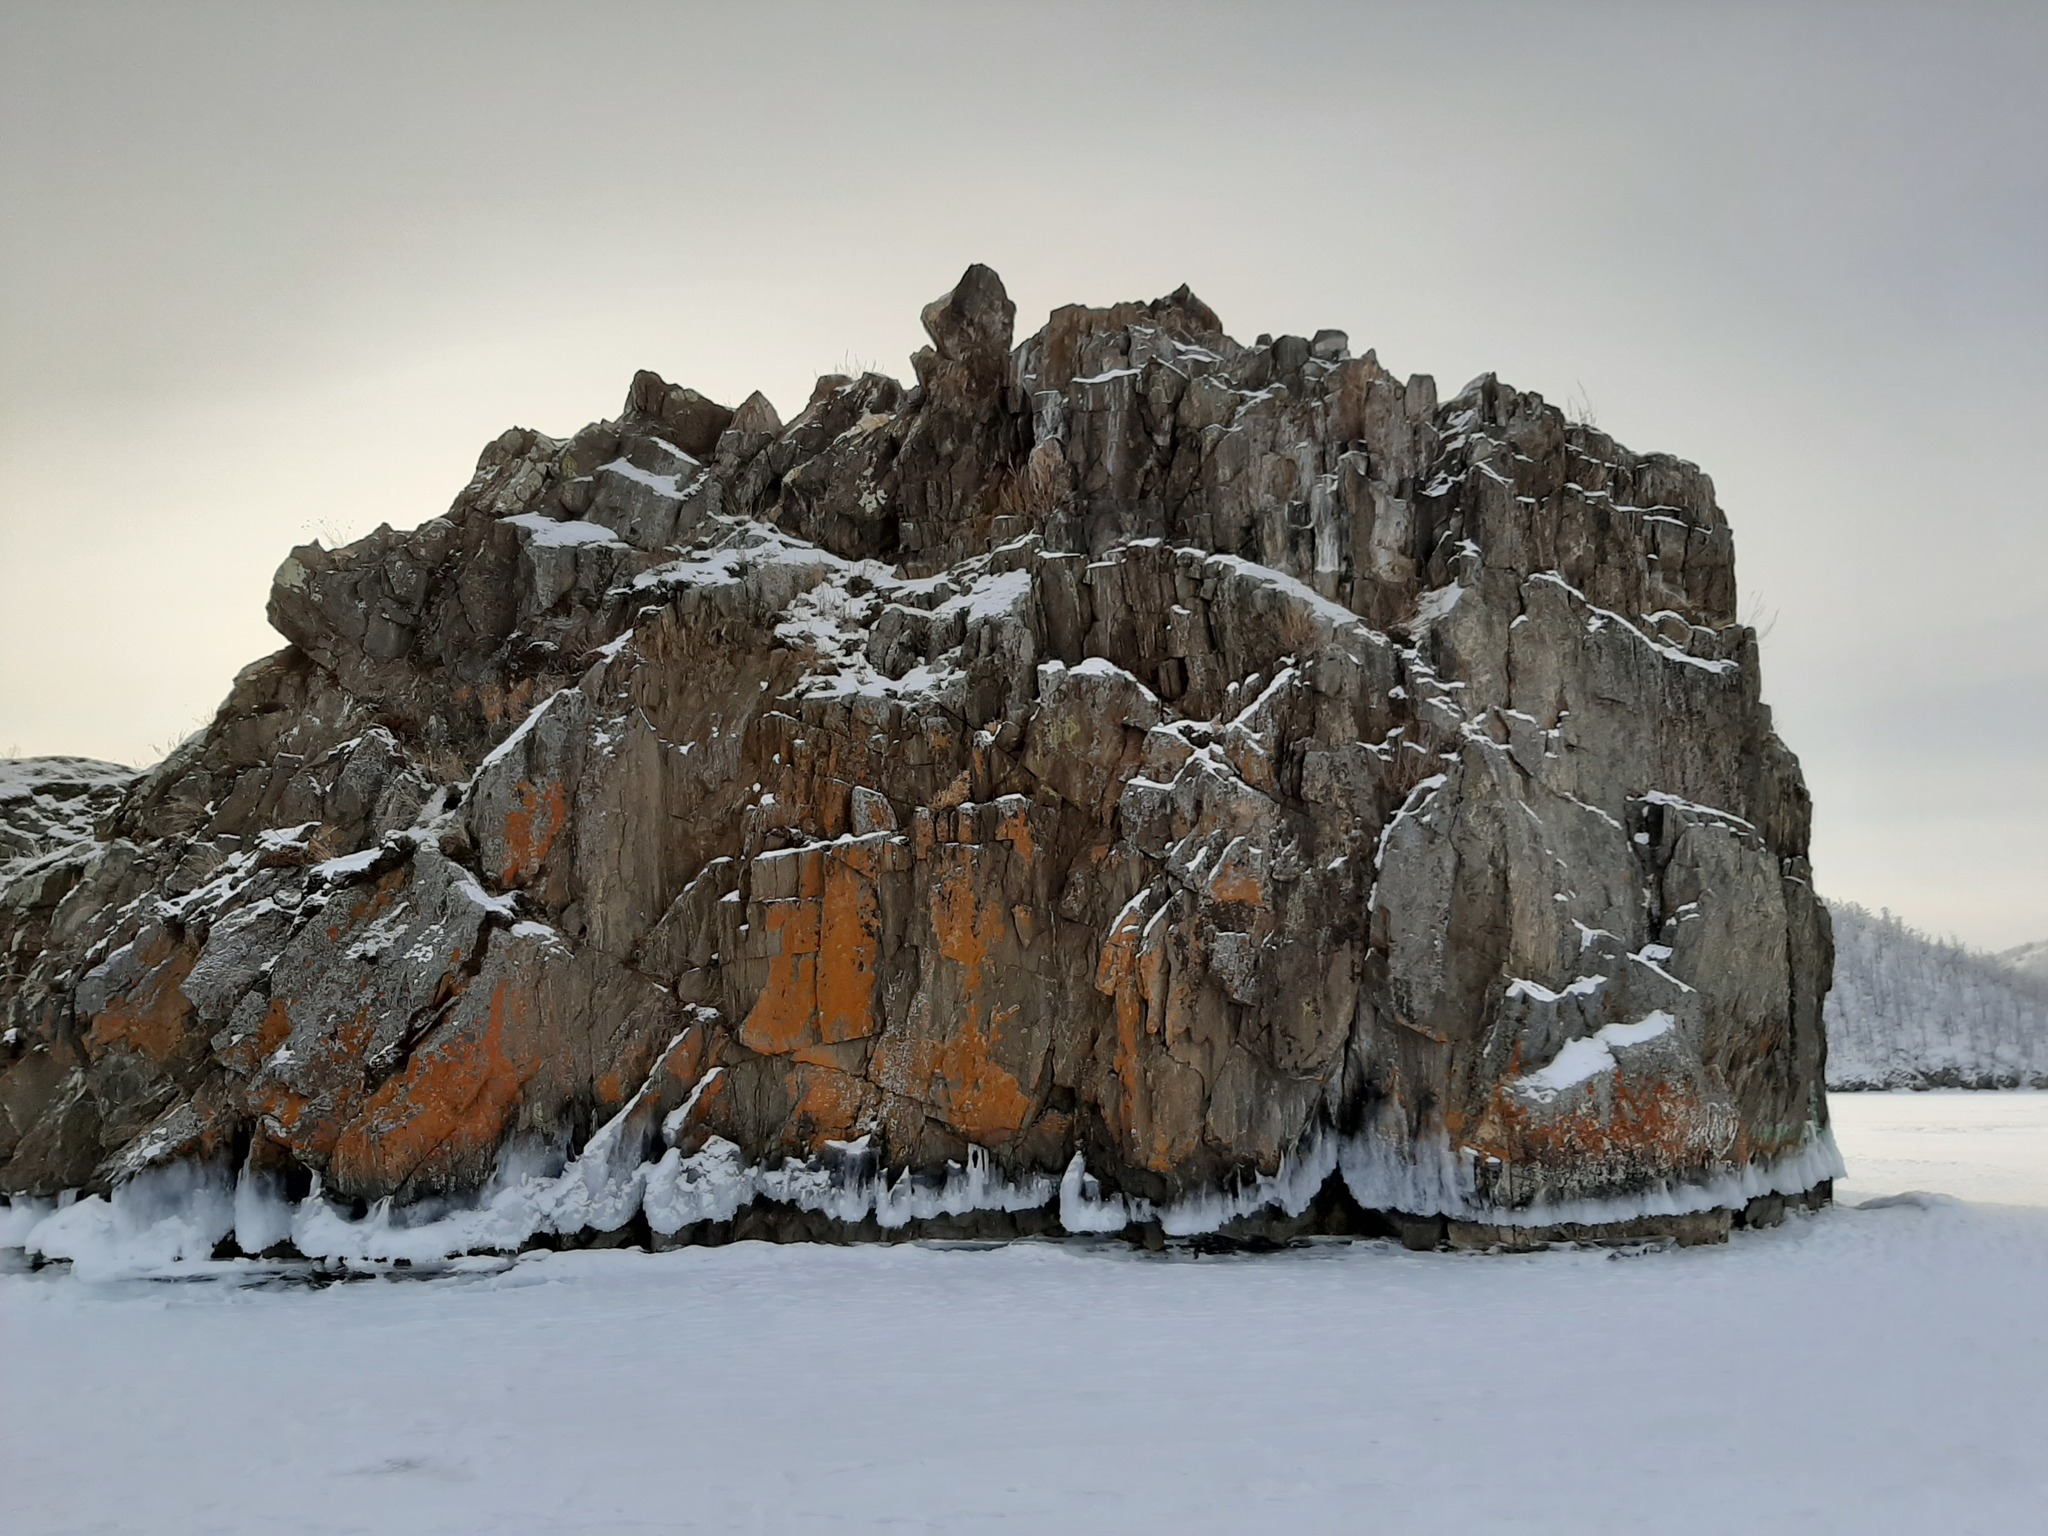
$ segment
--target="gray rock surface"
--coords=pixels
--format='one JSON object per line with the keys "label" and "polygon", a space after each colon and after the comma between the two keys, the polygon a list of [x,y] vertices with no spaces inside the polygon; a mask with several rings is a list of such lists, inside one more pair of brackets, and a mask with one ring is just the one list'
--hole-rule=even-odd
{"label": "gray rock surface", "polygon": [[[443,517],[285,559],[268,610],[287,647],[243,671],[210,727],[131,785],[57,883],[0,893],[8,1048],[0,1078],[0,1187],[23,1194],[102,1186],[158,1162],[205,1158],[356,1201],[473,1195],[511,1148],[604,1148],[605,1177],[656,1158],[639,1219],[717,1214],[705,1188],[747,1168],[752,1198],[881,1219],[885,1194],[1030,1211],[1055,1199],[1068,1229],[1216,1226],[1261,1212],[1308,1224],[1345,1208],[1493,1225],[1628,1220],[1823,1189],[1832,1159],[1822,1084],[1831,928],[1807,872],[1808,795],[1762,699],[1755,636],[1737,620],[1732,538],[1708,477],[1680,459],[1637,454],[1487,375],[1446,400],[1330,331],[1245,347],[1186,289],[1147,304],[1062,308],[1019,345],[1001,281],[979,266],[926,310],[915,383],[828,376],[788,424],[757,394],[732,411],[642,372],[620,416],[564,439],[507,431]],[[593,1225],[635,1220],[636,1194]]]}

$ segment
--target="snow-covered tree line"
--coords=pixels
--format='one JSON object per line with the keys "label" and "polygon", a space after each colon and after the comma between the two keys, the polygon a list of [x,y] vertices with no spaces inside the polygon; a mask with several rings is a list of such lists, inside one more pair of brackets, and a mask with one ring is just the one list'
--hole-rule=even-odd
{"label": "snow-covered tree line", "polygon": [[1921,933],[1888,912],[1875,913],[1850,902],[1830,902],[1837,951],[1834,984],[1826,1006],[1829,1052],[1827,1078],[1831,1088],[2048,1086],[2048,981],[1995,957]]}

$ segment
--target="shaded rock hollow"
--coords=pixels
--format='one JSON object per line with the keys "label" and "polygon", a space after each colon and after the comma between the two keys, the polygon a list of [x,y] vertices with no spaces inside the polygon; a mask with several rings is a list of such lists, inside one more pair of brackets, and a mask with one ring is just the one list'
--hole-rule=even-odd
{"label": "shaded rock hollow", "polygon": [[1639,454],[1486,375],[1447,401],[1327,332],[1240,345],[1187,289],[1148,304],[1062,308],[1020,345],[996,274],[978,266],[926,311],[915,382],[828,376],[789,424],[758,393],[733,410],[642,372],[618,417],[559,440],[518,428],[492,442],[446,515],[285,559],[268,610],[288,646],[243,671],[211,725],[130,784],[90,831],[21,830],[1,871],[0,1187],[19,1197],[109,1187],[155,1165],[198,1160],[347,1204],[475,1198],[515,1152],[604,1194],[546,1222],[674,1233],[774,1200],[858,1222],[991,1205],[1097,1230],[1153,1218],[1181,1231],[1329,1205],[1481,1223],[1616,1222],[1821,1190],[1833,1169],[1822,1081],[1831,930],[1809,880],[1807,791],[1761,700],[1756,636],[1737,620],[1732,538],[1707,476],[1673,457]]}

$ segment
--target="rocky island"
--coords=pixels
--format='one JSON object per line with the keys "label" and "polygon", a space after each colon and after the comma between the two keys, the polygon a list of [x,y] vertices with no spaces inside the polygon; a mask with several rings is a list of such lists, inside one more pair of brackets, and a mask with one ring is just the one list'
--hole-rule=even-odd
{"label": "rocky island", "polygon": [[1444,401],[1428,376],[1397,377],[1334,331],[1239,344],[1186,288],[1152,302],[1061,309],[1020,345],[1002,282],[979,265],[926,310],[914,381],[829,375],[788,424],[759,393],[732,409],[643,371],[618,416],[564,438],[506,431],[445,515],[285,559],[268,610],[287,646],[243,670],[211,724],[139,777],[71,758],[14,764],[0,789],[0,1182],[14,1239],[61,1257],[60,1234],[175,1214],[185,1250],[372,1257],[550,1243],[1096,1232],[1222,1240],[1345,1231],[1478,1246],[1600,1234],[1710,1239],[1825,1197],[1837,1168],[1823,1088],[1831,926],[1809,878],[1807,790],[1761,696],[1756,636],[1738,621],[1732,538],[1709,478],[1689,462],[1630,450],[1489,374]]}

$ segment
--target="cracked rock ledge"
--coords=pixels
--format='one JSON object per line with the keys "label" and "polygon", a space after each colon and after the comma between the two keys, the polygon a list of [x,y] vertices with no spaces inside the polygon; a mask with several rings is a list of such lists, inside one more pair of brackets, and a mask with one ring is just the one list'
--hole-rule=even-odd
{"label": "cracked rock ledge", "polygon": [[1487,375],[1442,402],[1430,377],[1398,378],[1334,331],[1239,344],[1186,288],[1154,302],[1062,308],[1019,346],[1001,280],[980,265],[925,310],[915,383],[828,375],[789,424],[757,393],[733,410],[643,371],[618,416],[560,440],[518,428],[493,441],[447,514],[283,561],[268,606],[286,648],[244,669],[211,724],[140,776],[76,758],[12,762],[0,779],[0,1170],[8,1242],[56,1258],[85,1233],[180,1232],[171,1249],[380,1259],[547,1244],[1095,1232],[1228,1243],[1342,1231],[1479,1247],[1587,1237],[1708,1239],[1825,1200],[1838,1167],[1822,1088],[1831,927],[1808,875],[1809,795],[1761,697],[1756,635],[1737,620],[1731,534],[1708,477],[1686,461],[1634,452]]}

